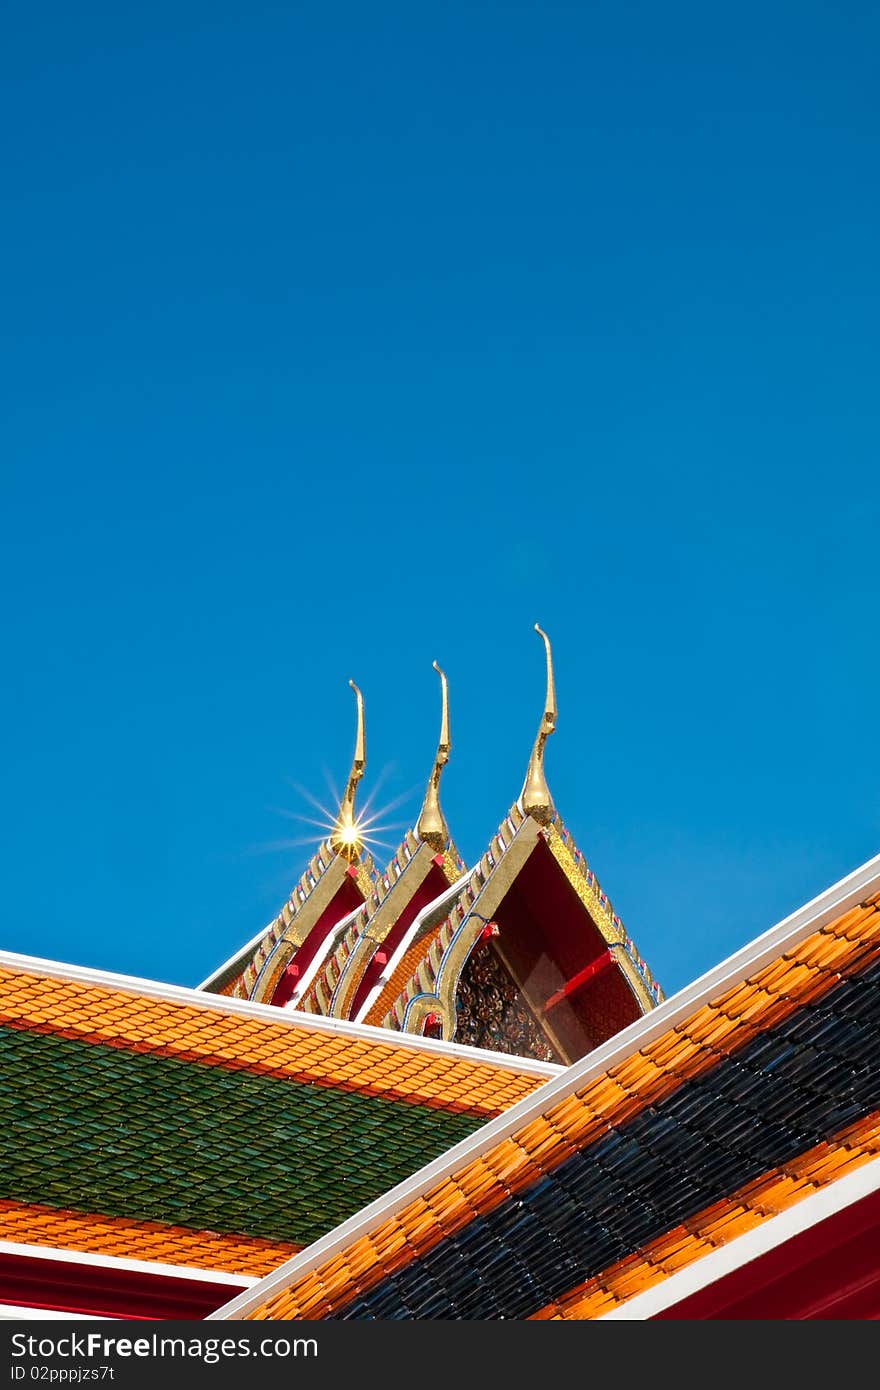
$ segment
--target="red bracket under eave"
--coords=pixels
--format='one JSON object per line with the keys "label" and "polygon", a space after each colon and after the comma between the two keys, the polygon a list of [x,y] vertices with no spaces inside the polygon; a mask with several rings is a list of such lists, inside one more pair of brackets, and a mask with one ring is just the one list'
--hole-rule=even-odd
{"label": "red bracket under eave", "polygon": [[546,1002],[543,1007],[543,1013],[547,1012],[565,998],[580,990],[587,984],[605,972],[613,963],[613,957],[609,948],[605,952],[566,982],[561,989],[554,993]]}

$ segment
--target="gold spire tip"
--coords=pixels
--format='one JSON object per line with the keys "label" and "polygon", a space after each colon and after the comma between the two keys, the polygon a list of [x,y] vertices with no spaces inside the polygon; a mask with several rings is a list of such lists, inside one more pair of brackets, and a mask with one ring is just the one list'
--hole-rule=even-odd
{"label": "gold spire tip", "polygon": [[557,709],[550,639],[539,623],[534,624],[535,631],[542,638],[545,647],[547,682],[545,705],[535,742],[529,761],[526,777],[521,795],[521,804],[523,812],[542,824],[548,824],[554,816],[554,806],[545,775],[543,764],[544,746],[548,737],[554,732],[558,713]]}
{"label": "gold spire tip", "polygon": [[547,729],[548,733],[553,732],[557,715],[556,699],[551,646],[549,637],[539,624],[535,623],[535,631],[542,639],[545,645],[547,672],[547,690],[545,716],[545,720],[552,721],[553,727]]}
{"label": "gold spire tip", "polygon": [[355,694],[357,703],[357,722],[354,754],[346,789],[341,802],[329,843],[334,851],[354,863],[359,858],[362,842],[358,825],[354,813],[354,803],[357,786],[363,775],[366,761],[364,706],[362,693],[353,680],[349,679],[349,685]]}
{"label": "gold spire tip", "polygon": [[451,748],[449,725],[448,683],[446,676],[435,660],[432,667],[441,677],[441,724],[439,741],[433,767],[416,827],[416,836],[438,853],[443,853],[449,842],[449,832],[439,803],[439,783],[443,768],[448,761]]}

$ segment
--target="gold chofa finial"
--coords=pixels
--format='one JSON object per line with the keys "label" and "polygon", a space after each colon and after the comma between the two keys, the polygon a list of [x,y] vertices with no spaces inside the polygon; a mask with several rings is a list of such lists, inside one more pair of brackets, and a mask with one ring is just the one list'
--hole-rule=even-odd
{"label": "gold chofa finial", "polygon": [[352,679],[348,683],[355,693],[357,702],[357,728],[354,755],[346,789],[341,802],[335,825],[330,837],[330,847],[338,854],[354,863],[359,857],[362,842],[354,813],[354,802],[357,785],[363,775],[366,759],[364,721],[364,704],[361,692]]}
{"label": "gold chofa finial", "polygon": [[521,795],[521,805],[523,812],[542,824],[547,824],[552,820],[554,813],[553,801],[545,777],[543,765],[544,746],[547,738],[555,729],[557,714],[551,647],[548,636],[536,622],[535,630],[543,640],[546,653],[547,679],[547,691],[544,711],[529,762],[525,781]]}
{"label": "gold chofa finial", "polygon": [[416,827],[416,836],[438,853],[442,853],[449,841],[449,833],[439,802],[439,782],[443,767],[448,762],[451,746],[449,728],[448,687],[447,678],[435,660],[432,665],[441,678],[442,706],[440,737],[434,764],[428,784],[423,804]]}

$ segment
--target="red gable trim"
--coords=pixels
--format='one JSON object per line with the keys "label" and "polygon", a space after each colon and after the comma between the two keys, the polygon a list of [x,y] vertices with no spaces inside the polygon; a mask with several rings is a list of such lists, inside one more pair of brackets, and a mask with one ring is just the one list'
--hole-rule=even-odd
{"label": "red gable trim", "polygon": [[880,1316],[880,1191],[876,1191],[805,1230],[654,1316],[653,1320],[767,1320],[874,1319]]}
{"label": "red gable trim", "polygon": [[86,1315],[144,1320],[157,1319],[200,1320],[247,1286],[244,1282],[236,1288],[229,1283],[128,1269],[124,1267],[92,1264],[85,1260],[75,1262],[48,1257],[22,1256],[2,1252],[0,1256],[0,1302],[12,1306],[37,1308]]}

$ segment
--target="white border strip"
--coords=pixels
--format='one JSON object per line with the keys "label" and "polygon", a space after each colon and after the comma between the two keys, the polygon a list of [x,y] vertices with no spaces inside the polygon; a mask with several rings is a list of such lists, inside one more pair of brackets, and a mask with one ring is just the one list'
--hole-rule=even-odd
{"label": "white border strip", "polygon": [[342,937],[355,919],[360,915],[365,904],[361,903],[328,931],[319,946],[312,960],[303,973],[302,977],[298,977],[297,984],[286,1004],[280,1006],[285,1009],[294,1009],[309,987],[320,969],[325,963],[329,955],[338,948]]}
{"label": "white border strip", "polygon": [[[429,903],[418,913],[385,966],[376,984],[370,990],[356,1017],[356,1022],[361,1022],[366,1016],[381,993],[386,987],[404,954],[412,943],[426,918],[452,904],[457,898],[470,879],[472,871],[467,872]],[[437,924],[438,929],[442,922],[442,917]]]}
{"label": "white border strip", "polygon": [[207,1316],[216,1320],[238,1318],[264,1303],[268,1298],[334,1256],[467,1163],[543,1114],[558,1100],[579,1089],[681,1023],[711,999],[762,969],[815,931],[844,914],[880,888],[880,859],[878,855],[632,1024],[494,1120],[389,1191],[264,1278],[256,1286]]}
{"label": "white border strip", "polygon": [[275,1006],[206,993],[193,989],[0,950],[0,966],[70,982],[87,984],[221,1013],[232,1013],[296,1029],[334,1034],[374,1044],[426,1052],[546,1079],[558,1076],[566,1069],[557,1065],[454,1043],[297,1011],[287,1011]]}
{"label": "white border strip", "polygon": [[215,1283],[247,1288],[259,1282],[258,1276],[237,1275],[229,1272],[122,1257],[108,1256],[103,1254],[0,1240],[0,1255],[7,1255],[123,1271],[127,1271],[183,1280]]}
{"label": "white border strip", "polygon": [[202,991],[219,979],[228,971],[239,965],[246,965],[249,957],[277,921],[275,917],[252,938],[242,946],[229,958],[196,986],[197,990]]}
{"label": "white border strip", "polygon": [[691,1265],[670,1275],[662,1282],[604,1314],[598,1320],[646,1320],[685,1299],[863,1198],[880,1189],[880,1158],[875,1158],[848,1175],[805,1197],[791,1207],[700,1258]]}
{"label": "white border strip", "polygon": [[0,1320],[64,1320],[116,1320],[106,1315],[67,1312],[36,1307],[0,1303]]}

